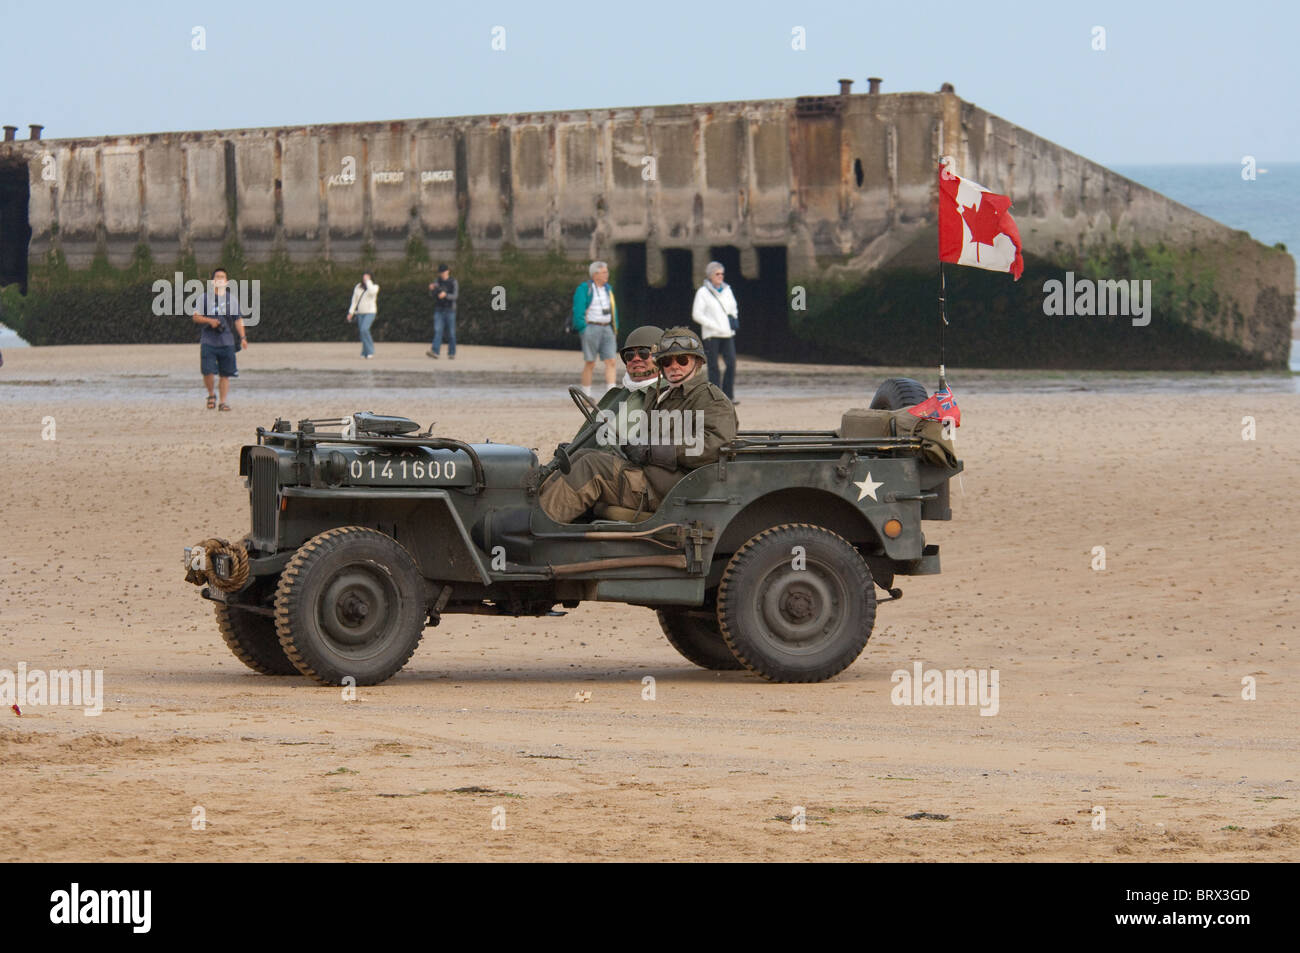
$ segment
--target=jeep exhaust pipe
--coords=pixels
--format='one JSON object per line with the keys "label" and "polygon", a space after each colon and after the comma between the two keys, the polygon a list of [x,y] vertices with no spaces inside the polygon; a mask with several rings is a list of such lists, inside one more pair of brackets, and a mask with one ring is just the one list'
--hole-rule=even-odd
{"label": "jeep exhaust pipe", "polygon": [[659,567],[685,570],[687,566],[686,556],[681,554],[669,556],[619,557],[548,567],[556,578],[607,569],[641,567]]}

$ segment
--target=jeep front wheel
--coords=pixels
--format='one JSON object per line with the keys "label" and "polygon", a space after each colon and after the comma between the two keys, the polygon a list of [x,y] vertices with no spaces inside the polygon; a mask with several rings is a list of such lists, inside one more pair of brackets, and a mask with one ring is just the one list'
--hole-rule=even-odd
{"label": "jeep front wheel", "polygon": [[220,633],[227,646],[236,657],[251,669],[261,674],[280,676],[296,676],[301,673],[285,654],[277,635],[276,624],[273,618],[218,602],[214,608]]}
{"label": "jeep front wheel", "polygon": [[304,544],[288,563],[278,584],[275,602],[275,620],[281,647],[300,672],[320,684],[339,685],[350,676],[358,686],[382,683],[402,668],[413,654],[421,638],[427,614],[422,576],[411,554],[394,539],[375,530],[358,526],[347,526],[325,531]]}
{"label": "jeep front wheel", "polygon": [[705,610],[677,609],[656,610],[661,628],[669,643],[687,660],[703,668],[715,671],[741,670],[744,666],[737,660],[723,638],[717,622],[716,613]]}
{"label": "jeep front wheel", "polygon": [[762,677],[779,682],[817,682],[830,678],[850,665],[862,652],[872,631],[876,605],[874,587],[869,567],[851,543],[829,530],[809,524],[784,524],[759,533],[744,544],[728,562],[718,589],[718,616],[723,637],[739,661]]}

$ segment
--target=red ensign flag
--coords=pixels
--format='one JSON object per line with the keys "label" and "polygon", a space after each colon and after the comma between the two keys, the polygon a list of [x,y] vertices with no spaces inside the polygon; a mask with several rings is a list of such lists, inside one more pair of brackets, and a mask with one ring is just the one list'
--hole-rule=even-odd
{"label": "red ensign flag", "polygon": [[976,183],[951,173],[949,164],[941,162],[939,170],[939,206],[938,225],[940,261],[1011,273],[1018,280],[1024,269],[1019,231],[1008,210],[1012,204],[1009,197],[993,193]]}

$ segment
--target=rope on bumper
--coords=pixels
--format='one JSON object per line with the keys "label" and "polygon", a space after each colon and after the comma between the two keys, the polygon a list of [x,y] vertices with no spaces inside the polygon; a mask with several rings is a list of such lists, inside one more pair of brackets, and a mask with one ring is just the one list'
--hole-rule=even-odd
{"label": "rope on bumper", "polygon": [[[208,584],[219,590],[231,592],[241,589],[249,578],[249,559],[245,540],[241,539],[238,543],[232,545],[227,540],[220,538],[209,538],[198,544],[208,555],[208,568],[205,572],[193,569],[187,570],[186,581],[196,585]],[[226,579],[218,578],[215,572],[215,557],[224,554],[231,558],[231,576]]]}

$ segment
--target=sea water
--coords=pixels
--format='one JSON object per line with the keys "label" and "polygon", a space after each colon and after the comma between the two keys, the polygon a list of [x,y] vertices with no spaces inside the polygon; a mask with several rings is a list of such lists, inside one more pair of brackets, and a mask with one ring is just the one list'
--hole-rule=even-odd
{"label": "sea water", "polygon": [[[1274,163],[1255,157],[1254,178],[1246,164],[1205,164],[1117,165],[1112,167],[1114,171],[1230,227],[1246,231],[1259,242],[1270,246],[1281,243],[1297,262],[1297,287],[1300,288],[1300,162]],[[1300,371],[1300,352],[1296,338],[1300,336],[1300,298],[1298,294],[1296,322],[1289,365],[1293,371]]]}

